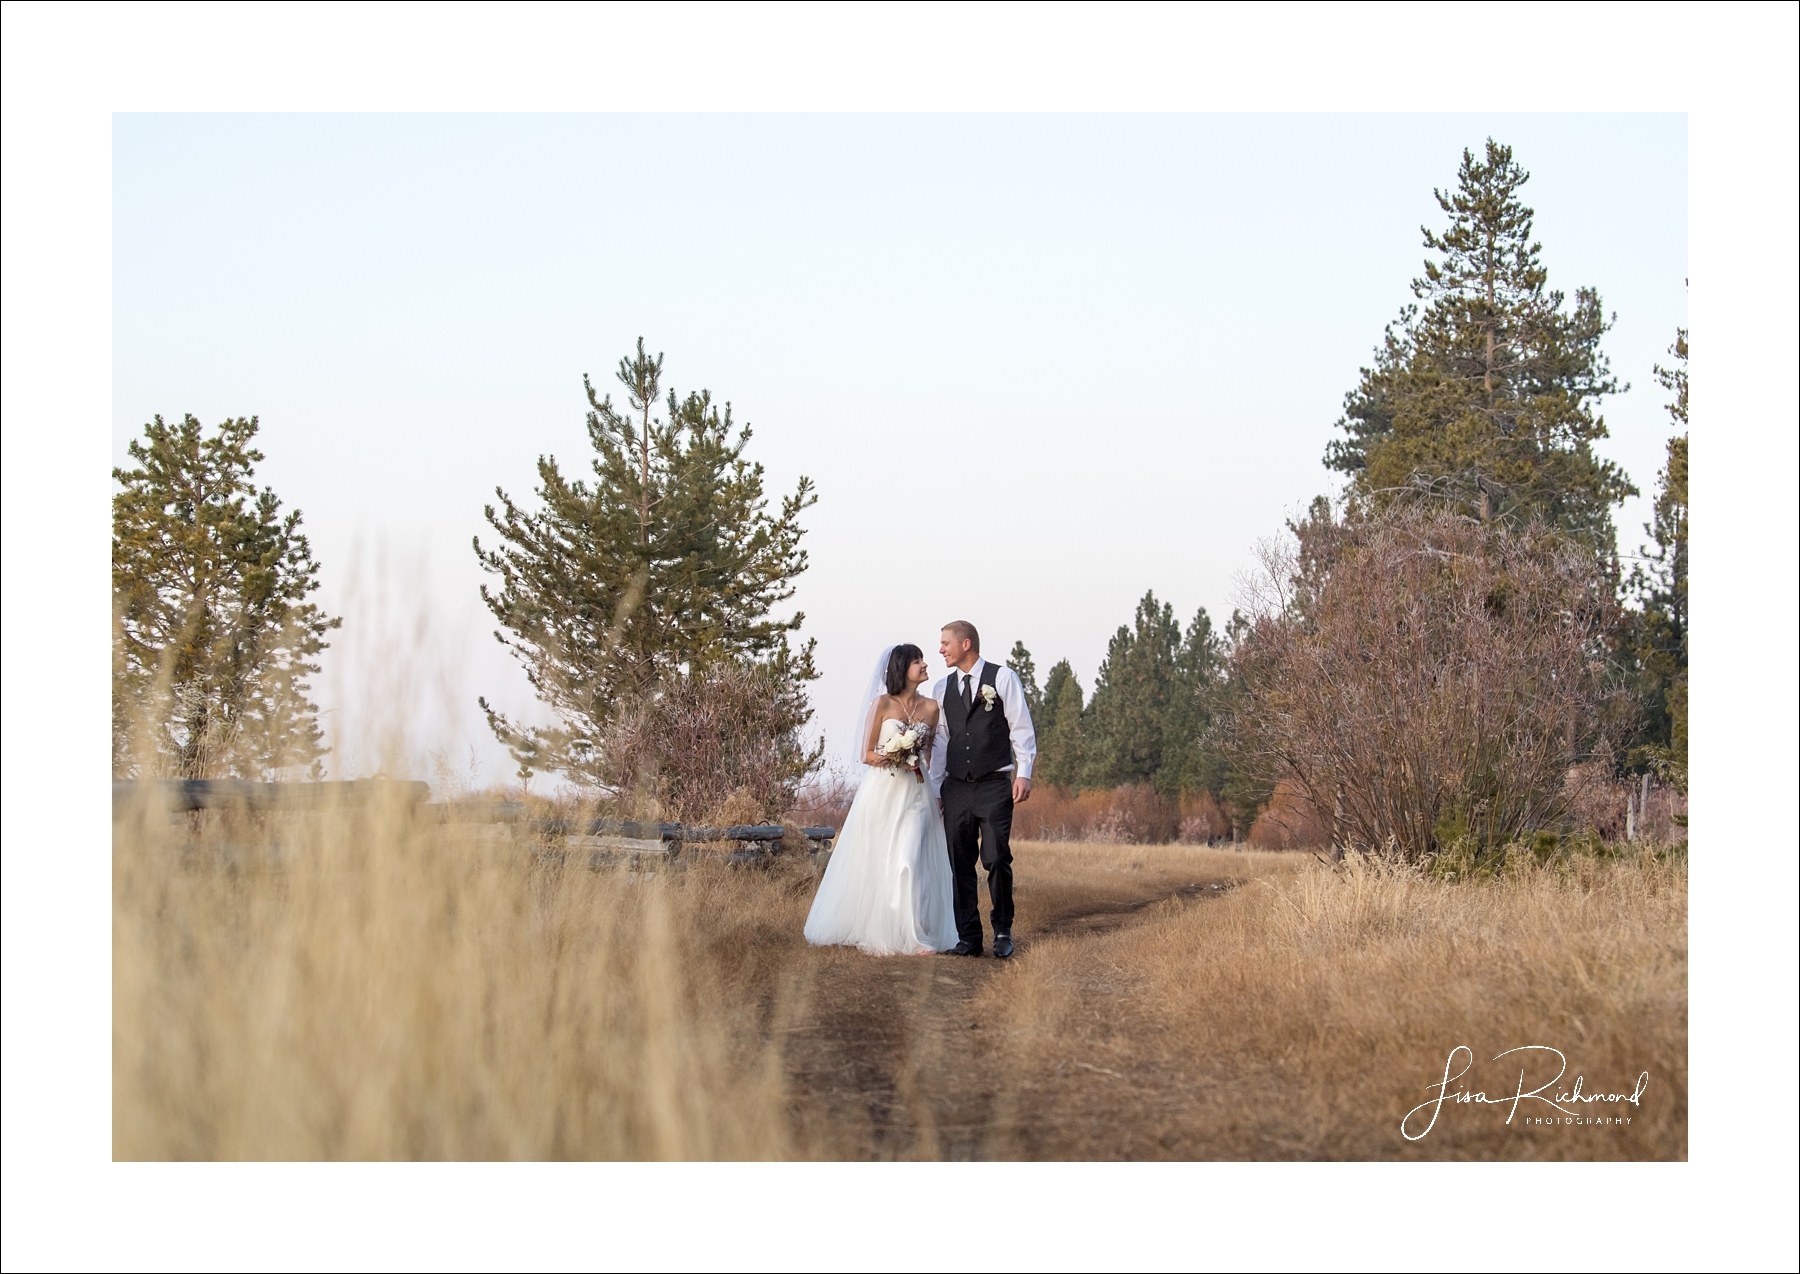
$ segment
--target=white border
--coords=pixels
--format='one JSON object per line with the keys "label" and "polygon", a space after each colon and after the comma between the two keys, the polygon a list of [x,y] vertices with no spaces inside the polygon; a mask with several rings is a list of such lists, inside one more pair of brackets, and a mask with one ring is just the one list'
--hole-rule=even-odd
{"label": "white border", "polygon": [[[1796,239],[1796,9],[1790,5],[1093,6],[45,5],[4,4],[0,293],[3,555],[3,1085],[0,1258],[7,1267],[722,1266],[760,1268],[1312,1266],[1401,1268],[1459,1266],[1793,1267],[1795,1258],[1796,538]],[[111,113],[143,110],[1685,111],[1689,113],[1696,535],[1691,1105],[1690,1164],[1556,1169],[1512,1167],[932,1165],[900,1168],[382,1165],[132,1166],[110,1164],[109,832],[95,789],[106,764],[106,539],[110,427]]]}

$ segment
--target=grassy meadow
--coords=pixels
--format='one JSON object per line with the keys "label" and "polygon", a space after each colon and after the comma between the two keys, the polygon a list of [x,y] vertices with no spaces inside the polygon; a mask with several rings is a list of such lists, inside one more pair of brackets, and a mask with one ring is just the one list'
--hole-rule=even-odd
{"label": "grassy meadow", "polygon": [[[137,818],[114,824],[114,1153],[118,1159],[1447,1158],[1686,1158],[1686,866],[1681,858],[1582,859],[1464,884],[1278,854],[1198,847],[1028,842],[1017,845],[1018,959],[875,958],[806,946],[800,932],[816,878],[798,855],[757,871],[700,860],[684,870],[594,869],[501,828],[440,826],[399,807],[357,813]],[[1430,1096],[1455,1045],[1472,1048],[1476,1065],[1451,1088],[1511,1094],[1517,1078],[1494,1054],[1533,1043],[1561,1049],[1592,1095],[1650,1076],[1628,1125],[1552,1126],[1520,1122],[1551,1109],[1527,1099],[1509,1127],[1504,1107],[1449,1102],[1423,1139],[1400,1137],[1401,1117]]]}
{"label": "grassy meadow", "polygon": [[[1654,856],[1530,869],[1497,881],[1450,883],[1412,873],[1325,866],[1308,855],[1218,855],[1253,859],[1217,900],[1177,898],[1147,909],[1139,922],[1101,934],[1058,933],[1032,946],[1032,958],[990,985],[980,1006],[1004,1026],[1017,1107],[1035,1115],[1015,1121],[1012,1153],[1021,1157],[1300,1159],[1684,1159],[1686,1155],[1686,865]],[[1435,1126],[1416,1142],[1397,1135],[1408,1110],[1434,1097],[1452,1047],[1471,1049],[1471,1070],[1449,1089],[1510,1096],[1519,1086],[1518,1059],[1494,1062],[1501,1051],[1534,1044],[1558,1048],[1568,1059],[1563,1092],[1583,1073],[1586,1092],[1630,1090],[1641,1072],[1651,1076],[1640,1105],[1564,1103],[1589,1115],[1626,1113],[1630,1125],[1527,1123],[1559,1113],[1542,1102],[1524,1101],[1509,1126],[1506,1107],[1446,1104]],[[1147,870],[1175,870],[1183,847],[1139,849]],[[1527,1057],[1529,1092],[1558,1073],[1553,1057]],[[1075,847],[1045,846],[1032,855],[1044,869],[1062,866]],[[1037,1132],[1059,1116],[1083,1129],[1072,1141]],[[1078,1087],[1058,1081],[1073,1066],[1086,1078]],[[1428,1109],[1407,1124],[1416,1137],[1429,1119]]]}

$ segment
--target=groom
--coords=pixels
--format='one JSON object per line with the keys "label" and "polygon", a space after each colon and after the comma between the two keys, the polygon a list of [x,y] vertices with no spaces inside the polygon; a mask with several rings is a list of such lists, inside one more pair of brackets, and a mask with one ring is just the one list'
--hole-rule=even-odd
{"label": "groom", "polygon": [[951,672],[933,688],[949,738],[931,757],[932,776],[941,781],[942,807],[952,871],[954,910],[959,942],[950,954],[980,957],[983,946],[975,866],[978,858],[987,871],[996,957],[1012,956],[1012,871],[1009,841],[1013,807],[1029,798],[1036,739],[1020,679],[1013,670],[982,659],[978,632],[972,624],[958,619],[942,628],[940,652]]}

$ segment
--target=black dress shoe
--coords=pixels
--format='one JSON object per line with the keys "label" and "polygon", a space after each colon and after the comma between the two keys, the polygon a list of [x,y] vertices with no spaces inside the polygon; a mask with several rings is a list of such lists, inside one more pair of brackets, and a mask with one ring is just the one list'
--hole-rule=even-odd
{"label": "black dress shoe", "polygon": [[995,934],[993,946],[995,957],[1003,959],[1011,957],[1014,951],[1013,942],[1009,934]]}
{"label": "black dress shoe", "polygon": [[969,956],[978,957],[982,955],[981,945],[966,941],[961,941],[950,951],[944,954],[959,956]]}

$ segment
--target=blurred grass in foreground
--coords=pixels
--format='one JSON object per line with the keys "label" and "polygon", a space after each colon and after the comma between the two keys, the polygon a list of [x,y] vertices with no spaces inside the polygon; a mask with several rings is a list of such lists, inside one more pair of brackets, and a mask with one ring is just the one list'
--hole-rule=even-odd
{"label": "blurred grass in foreground", "polygon": [[[866,1156],[858,1130],[802,1117],[783,1077],[782,1040],[811,1010],[821,968],[888,976],[895,962],[808,948],[800,933],[815,881],[794,855],[765,872],[699,864],[685,871],[588,870],[579,851],[558,865],[503,829],[441,826],[398,808],[173,822],[159,814],[114,825],[114,1155],[120,1159],[751,1159]],[[968,1008],[993,1026],[943,1060],[957,1082],[993,1085],[985,1158],[1684,1158],[1686,1153],[1686,865],[1681,859],[1574,860],[1473,884],[1320,864],[1308,856],[1168,846],[1017,843],[1021,959],[982,965]],[[1523,1043],[1561,1047],[1593,1088],[1620,1086],[1647,1068],[1652,1084],[1628,1131],[1525,1132],[1493,1108],[1452,1107],[1426,1140],[1407,1143],[1396,1130],[1460,1042],[1482,1059]],[[1239,879],[1238,888],[1140,905],[1199,879]],[[1097,929],[1070,918],[1085,912],[1117,920]],[[925,1020],[910,1026],[923,1057]],[[950,1072],[920,1081],[944,1091]],[[917,1015],[949,1011],[922,999]]]}
{"label": "blurred grass in foreground", "polygon": [[[258,823],[210,815],[200,834],[153,818],[114,827],[114,1147],[118,1159],[764,1158],[791,1155],[776,1056],[763,1046],[780,978],[759,956],[763,930],[792,921],[783,888],[759,874],[717,870],[651,875],[540,863],[528,841],[427,824],[396,807],[359,814],[280,815]],[[278,863],[252,842],[281,841]]]}

